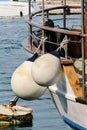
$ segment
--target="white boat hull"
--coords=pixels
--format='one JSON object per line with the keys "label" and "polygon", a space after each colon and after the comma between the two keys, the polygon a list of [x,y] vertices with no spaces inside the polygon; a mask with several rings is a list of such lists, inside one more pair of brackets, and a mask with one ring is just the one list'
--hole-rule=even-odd
{"label": "white boat hull", "polygon": [[50,52],[52,53],[45,54],[36,59],[33,64],[31,69],[31,73],[34,81],[38,84],[44,86],[48,86],[49,91],[53,100],[53,101],[62,117],[65,123],[73,130],[73,129],[78,130],[87,130],[87,101],[82,98],[83,94],[82,87],[80,84],[80,81],[74,68],[72,60],[60,60],[58,56],[58,53],[54,52]]}
{"label": "white boat hull", "polygon": [[28,13],[28,3],[26,2],[15,2],[9,1],[11,2],[0,2],[0,17],[5,17],[10,16],[8,17],[16,16],[20,16],[21,11],[23,15],[27,15]]}
{"label": "white boat hull", "polygon": [[76,98],[75,100],[76,97],[73,92],[66,76],[64,77],[66,78],[60,79],[62,80],[58,83],[54,85],[49,87],[49,91],[53,100],[53,101],[62,117],[62,118],[67,125],[70,126],[71,129],[74,130],[72,129],[79,130],[87,130],[87,104],[83,104],[79,102],[76,102]]}
{"label": "white boat hull", "polygon": [[[23,16],[28,15],[29,10],[28,6],[28,2],[27,1],[23,2],[18,2],[20,1],[16,2],[14,1],[10,1],[4,2],[6,1],[2,2],[1,0],[0,5],[0,17],[10,17]],[[31,2],[31,12],[36,11],[38,8],[39,10],[39,7],[36,2]]]}

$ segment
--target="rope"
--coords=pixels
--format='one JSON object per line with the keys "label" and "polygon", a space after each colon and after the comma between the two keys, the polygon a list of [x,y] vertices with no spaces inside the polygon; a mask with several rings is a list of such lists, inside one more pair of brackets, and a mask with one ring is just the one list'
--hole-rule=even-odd
{"label": "rope", "polygon": [[43,43],[44,45],[45,40],[46,42],[47,37],[41,37],[40,44],[39,44],[37,49],[36,49],[35,53],[37,53],[40,48]]}
{"label": "rope", "polygon": [[31,37],[36,39],[37,40],[42,40],[38,37],[33,33],[31,34],[30,32],[30,35]]}
{"label": "rope", "polygon": [[[44,36],[46,39],[45,39],[47,43],[48,41],[48,45],[50,43],[55,45],[60,46],[59,44],[61,43],[57,43],[46,40],[48,38]],[[40,40],[41,41],[42,36],[41,38],[37,37],[34,33],[29,35],[33,36],[31,37],[34,38],[37,40]],[[44,42],[45,42],[45,41],[44,40]]]}
{"label": "rope", "polygon": [[46,38],[45,36],[40,38],[38,37],[33,33],[34,34],[29,34],[33,37],[31,38],[35,38],[36,40],[40,40],[38,47],[35,52],[34,55],[37,51],[38,53],[39,48],[40,50],[41,45],[45,43],[45,41],[48,42],[48,45],[50,43],[58,46],[57,51],[64,47],[64,45],[65,45],[70,42],[70,39],[67,39],[67,35],[65,35],[65,36],[61,43],[55,43],[50,41],[46,41],[47,40],[47,36]]}
{"label": "rope", "polygon": [[70,42],[70,39],[67,39],[67,35],[66,34],[64,38],[57,49],[57,51],[64,47],[64,45]]}

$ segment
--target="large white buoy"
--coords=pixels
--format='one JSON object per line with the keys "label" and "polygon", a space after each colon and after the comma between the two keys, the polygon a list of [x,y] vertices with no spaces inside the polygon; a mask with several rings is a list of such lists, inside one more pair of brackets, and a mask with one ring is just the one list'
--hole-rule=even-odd
{"label": "large white buoy", "polygon": [[28,61],[26,61],[18,67],[14,72],[11,79],[11,86],[13,91],[16,95],[17,96],[25,100],[33,100],[39,97],[46,91],[46,87],[44,87],[44,88],[35,83],[32,78],[31,71],[31,67],[33,63],[34,62]]}
{"label": "large white buoy", "polygon": [[36,59],[32,65],[32,70],[31,68],[32,74],[32,76],[35,82],[40,85],[45,86],[52,86],[50,85],[55,84],[59,79],[60,81],[60,78],[62,71],[59,57],[58,56],[58,52],[54,52],[53,54],[48,53],[43,55]]}

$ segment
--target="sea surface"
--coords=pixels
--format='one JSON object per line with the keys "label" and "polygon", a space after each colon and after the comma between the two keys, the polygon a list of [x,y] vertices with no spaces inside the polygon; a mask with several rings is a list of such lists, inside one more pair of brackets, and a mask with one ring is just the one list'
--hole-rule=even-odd
{"label": "sea surface", "polygon": [[[10,100],[14,98],[15,94],[13,92],[11,88],[11,77],[15,69],[26,60],[31,56],[29,54],[28,56],[22,45],[22,43],[24,39],[28,37],[28,26],[24,19],[25,18],[0,18],[0,104],[8,104]],[[62,121],[61,117],[56,109],[56,108],[51,99],[51,98],[47,91],[43,96],[36,100],[30,101],[26,101],[21,99],[16,103],[28,106],[32,108],[33,110],[33,115],[32,126],[24,127],[4,127],[4,128],[0,126],[0,130],[39,130],[67,130],[67,128],[63,121]]]}

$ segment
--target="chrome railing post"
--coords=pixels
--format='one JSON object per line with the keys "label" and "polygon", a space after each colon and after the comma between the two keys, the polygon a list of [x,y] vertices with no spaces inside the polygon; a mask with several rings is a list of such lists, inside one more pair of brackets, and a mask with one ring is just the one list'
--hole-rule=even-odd
{"label": "chrome railing post", "polygon": [[[42,27],[44,24],[44,0],[42,0]],[[42,30],[42,40],[43,44],[42,42],[42,49],[44,55],[45,49],[43,40],[44,36],[44,30]]]}
{"label": "chrome railing post", "polygon": [[[32,47],[32,36],[31,38],[32,31],[32,27],[33,26],[29,25],[29,39],[28,39],[31,49]],[[31,0],[29,0],[29,21],[33,20],[32,19],[31,12]]]}
{"label": "chrome railing post", "polygon": [[[66,8],[64,8],[63,13],[63,18],[64,20],[63,27],[66,28]],[[66,6],[66,0],[63,0],[63,5]]]}

